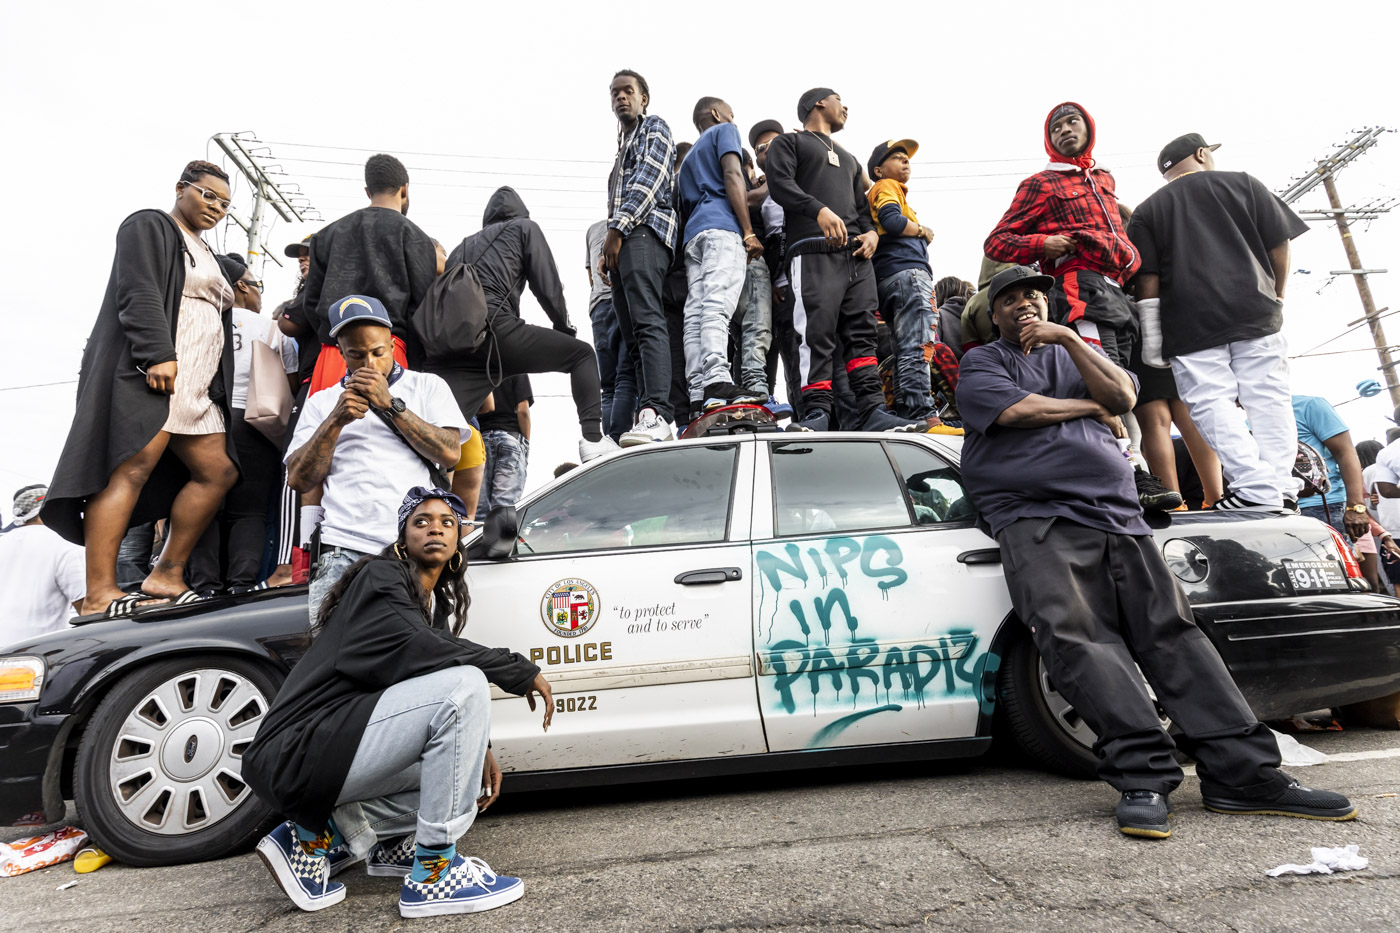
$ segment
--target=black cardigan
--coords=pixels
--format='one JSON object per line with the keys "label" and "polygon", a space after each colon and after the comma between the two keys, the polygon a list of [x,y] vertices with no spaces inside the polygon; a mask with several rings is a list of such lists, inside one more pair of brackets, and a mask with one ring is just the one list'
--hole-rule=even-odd
{"label": "black cardigan", "polygon": [[[87,498],[103,490],[116,467],[144,448],[163,427],[168,417],[170,397],[150,389],[142,371],[155,364],[176,360],[175,337],[187,263],[193,263],[175,220],[165,211],[145,209],[128,216],[119,227],[113,264],[104,300],[84,351],[79,377],[75,416],[41,513],[45,524],[73,543],[84,544],[82,516]],[[166,517],[174,497],[190,478],[187,470],[172,452],[166,451],[143,489],[129,524],[136,525]],[[207,390],[222,412],[226,426],[232,422],[228,391],[233,382],[231,309],[223,311],[224,349],[220,368]],[[234,463],[239,463],[230,432],[225,431],[226,451]]]}
{"label": "black cardigan", "polygon": [[243,757],[242,775],[259,797],[288,818],[315,832],[325,828],[376,704],[386,688],[418,676],[461,665],[479,667],[489,681],[518,696],[527,693],[540,668],[508,649],[482,647],[428,623],[413,592],[420,584],[407,563],[378,558],[365,565],[347,589],[327,623],[283,685]]}

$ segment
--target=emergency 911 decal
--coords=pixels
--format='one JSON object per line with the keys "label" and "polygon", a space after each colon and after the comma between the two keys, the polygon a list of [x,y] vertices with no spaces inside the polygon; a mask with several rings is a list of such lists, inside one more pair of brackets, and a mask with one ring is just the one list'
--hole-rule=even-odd
{"label": "emergency 911 decal", "polygon": [[588,632],[596,622],[600,602],[597,590],[593,585],[580,578],[566,578],[557,582],[548,588],[541,602],[541,617],[546,627],[555,635],[566,638],[575,638]]}

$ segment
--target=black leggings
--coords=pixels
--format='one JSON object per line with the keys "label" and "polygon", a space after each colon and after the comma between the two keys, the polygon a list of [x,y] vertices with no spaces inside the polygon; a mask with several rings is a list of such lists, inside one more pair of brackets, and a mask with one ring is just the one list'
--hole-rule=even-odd
{"label": "black leggings", "polygon": [[[187,584],[197,592],[220,591],[228,587],[250,588],[260,582],[267,532],[269,506],[283,488],[281,463],[277,447],[244,419],[244,409],[234,407],[230,427],[239,459],[240,480],[226,495],[219,516],[209,524],[192,553],[187,568]],[[221,543],[225,540],[224,561],[220,560]]]}
{"label": "black leggings", "polygon": [[584,438],[595,441],[601,439],[601,385],[596,353],[588,343],[552,329],[528,324],[506,311],[498,311],[492,319],[491,331],[481,348],[463,358],[460,366],[449,368],[439,363],[427,369],[447,381],[464,416],[471,419],[500,380],[511,375],[556,372],[569,372],[572,392]]}

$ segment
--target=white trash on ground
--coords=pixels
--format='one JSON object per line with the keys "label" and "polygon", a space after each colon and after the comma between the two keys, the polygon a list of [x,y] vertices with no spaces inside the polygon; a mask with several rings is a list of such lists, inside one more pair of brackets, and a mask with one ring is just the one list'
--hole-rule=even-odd
{"label": "white trash on ground", "polygon": [[1307,865],[1287,864],[1268,870],[1266,874],[1272,878],[1287,874],[1301,875],[1314,874],[1330,874],[1336,871],[1347,871],[1365,869],[1370,861],[1365,857],[1359,856],[1359,846],[1354,844],[1341,847],[1314,847],[1310,849],[1313,862]]}
{"label": "white trash on ground", "polygon": [[1277,742],[1284,767],[1301,767],[1328,762],[1328,756],[1319,750],[1303,745],[1295,737],[1270,729]]}

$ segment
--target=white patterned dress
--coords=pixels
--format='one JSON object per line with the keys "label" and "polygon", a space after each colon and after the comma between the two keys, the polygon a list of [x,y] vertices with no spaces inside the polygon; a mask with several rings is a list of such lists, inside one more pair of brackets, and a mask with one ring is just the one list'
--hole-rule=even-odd
{"label": "white patterned dress", "polygon": [[[189,253],[194,259],[194,267],[186,269],[184,284],[176,331],[176,351],[178,366],[174,392],[170,399],[169,414],[163,429],[171,434],[194,435],[221,433],[226,430],[222,411],[209,396],[209,385],[219,371],[225,344],[222,312],[233,304],[233,293],[213,253],[204,242],[181,227]],[[182,253],[180,261],[189,261]]]}

